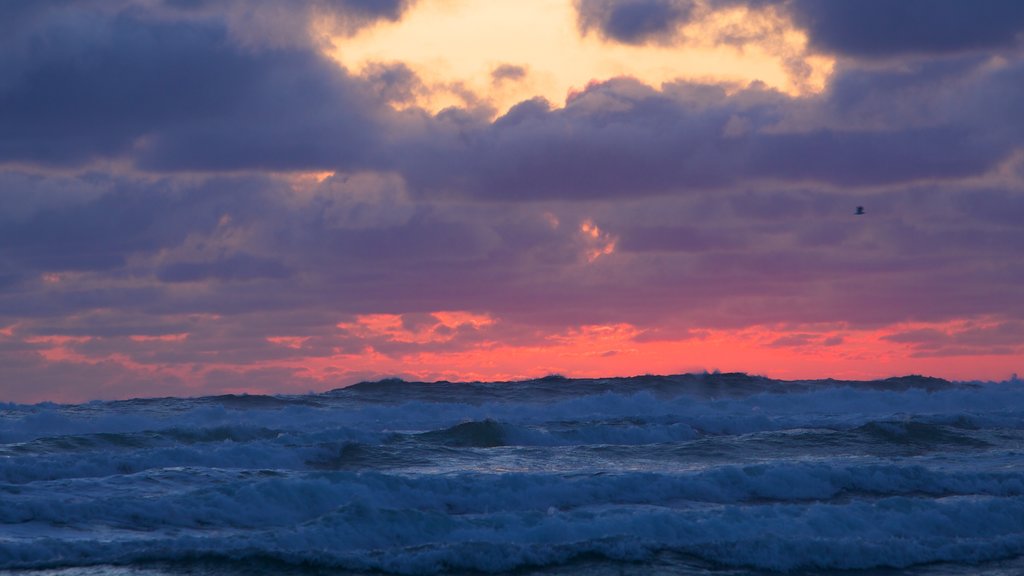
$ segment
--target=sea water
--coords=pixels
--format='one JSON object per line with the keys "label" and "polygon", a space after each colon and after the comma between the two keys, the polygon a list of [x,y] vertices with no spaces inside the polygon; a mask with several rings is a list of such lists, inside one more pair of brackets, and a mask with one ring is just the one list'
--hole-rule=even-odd
{"label": "sea water", "polygon": [[1024,575],[1024,382],[954,383],[915,376],[872,382],[809,381],[783,382],[736,373],[574,380],[557,377],[514,383],[415,383],[387,380],[311,395],[162,398],[66,405],[0,405],[0,572],[38,576],[309,574],[508,574],[848,575]]}

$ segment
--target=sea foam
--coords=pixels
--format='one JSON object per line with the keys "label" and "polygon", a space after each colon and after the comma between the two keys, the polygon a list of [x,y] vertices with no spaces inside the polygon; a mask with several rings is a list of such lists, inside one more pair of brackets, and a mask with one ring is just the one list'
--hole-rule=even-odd
{"label": "sea foam", "polygon": [[4,405],[0,416],[0,569],[52,569],[95,565],[138,566],[154,562],[244,561],[258,557],[296,566],[418,574],[471,570],[493,572],[565,565],[587,559],[640,567],[672,557],[704,566],[705,573],[741,569],[750,571],[865,570],[947,564],[951,574],[971,574],[981,563],[1024,558],[1024,386],[1019,382],[962,385],[918,377],[862,384],[830,381],[786,383],[739,375],[710,375],[574,381],[557,377],[523,383],[477,384],[372,383],[317,395],[138,400],[77,405]]}

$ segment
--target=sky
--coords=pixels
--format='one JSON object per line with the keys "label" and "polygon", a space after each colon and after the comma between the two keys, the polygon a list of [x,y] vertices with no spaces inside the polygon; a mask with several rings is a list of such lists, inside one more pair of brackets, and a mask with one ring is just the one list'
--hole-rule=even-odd
{"label": "sky", "polygon": [[0,3],[0,403],[242,393],[306,393],[386,377],[431,381],[514,380],[556,373],[577,378],[737,370],[784,379],[869,379],[915,373],[960,380],[1005,380],[1024,366],[1024,3],[1015,0],[299,0],[12,0]]}

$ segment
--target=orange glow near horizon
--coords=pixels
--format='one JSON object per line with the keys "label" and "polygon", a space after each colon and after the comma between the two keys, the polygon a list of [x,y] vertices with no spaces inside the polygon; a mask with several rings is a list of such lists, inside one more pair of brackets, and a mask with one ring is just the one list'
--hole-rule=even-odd
{"label": "orange glow near horizon", "polygon": [[[1005,353],[994,355],[989,347],[973,353],[928,354],[928,348],[916,348],[892,336],[919,333],[955,336],[965,331],[995,326],[992,319],[961,319],[940,323],[904,323],[871,330],[853,330],[842,326],[792,327],[755,326],[738,329],[703,329],[655,340],[648,331],[628,323],[585,325],[552,333],[533,331],[513,345],[501,337],[502,323],[490,315],[463,311],[443,311],[418,315],[368,314],[337,325],[340,333],[364,341],[363,347],[327,356],[302,355],[307,336],[270,336],[267,342],[296,352],[291,358],[227,364],[211,358],[207,364],[187,366],[157,363],[134,358],[130,351],[92,357],[79,347],[102,338],[81,336],[37,336],[24,339],[45,362],[120,366],[125,373],[124,380],[146,381],[157,375],[180,377],[183,389],[158,393],[197,394],[232,392],[269,393],[308,392],[312,387],[324,390],[387,377],[426,381],[514,381],[556,374],[579,378],[711,372],[743,372],[785,380],[822,379],[871,380],[913,373],[955,380],[1001,381],[1021,372],[1024,346],[1014,344],[1003,347]],[[245,387],[200,384],[195,377],[205,374],[228,373],[244,374],[252,370],[279,370],[294,375],[295,380]],[[161,336],[128,336],[142,352],[149,346],[169,351],[189,340],[187,333]],[[94,399],[74,396],[66,398],[38,398],[34,400],[82,401]],[[469,335],[468,341],[455,340],[456,334]],[[147,396],[147,389],[139,388],[137,395]],[[403,345],[390,349],[388,343]]]}
{"label": "orange glow near horizon", "polygon": [[[487,102],[500,114],[516,103],[539,95],[560,107],[568,94],[591,83],[621,76],[633,77],[652,86],[681,79],[715,83],[744,85],[756,81],[794,96],[822,91],[834,65],[831,59],[806,53],[806,36],[768,8],[758,11],[740,7],[715,11],[705,10],[692,22],[679,29],[679,42],[629,45],[606,41],[593,32],[581,34],[572,0],[490,0],[483,2],[467,0],[424,0],[412,6],[399,22],[377,24],[352,37],[330,36],[323,22],[315,34],[329,37],[328,55],[357,74],[373,64],[402,62],[418,73],[426,89],[417,95],[414,104],[435,112],[446,107]],[[502,66],[517,67],[517,73],[509,77],[494,74]],[[738,45],[720,41],[723,37],[747,39]]]}
{"label": "orange glow near horizon", "polygon": [[[748,372],[783,379],[810,379],[828,377],[856,379],[870,379],[910,373],[922,373],[954,379],[992,378],[1006,377],[1019,367],[1019,356],[987,356],[983,367],[978,365],[978,356],[916,357],[907,354],[905,348],[881,340],[890,332],[880,331],[852,334],[844,344],[834,348],[770,348],[768,344],[786,334],[760,328],[737,331],[710,331],[702,338],[678,341],[638,342],[633,338],[640,332],[630,325],[585,326],[552,346],[520,347],[497,347],[487,350],[488,361],[478,362],[480,350],[463,354],[468,366],[479,364],[493,366],[504,379],[516,379],[556,372],[577,377],[594,377],[648,373],[665,374],[712,370]],[[448,364],[451,358],[418,355],[414,366]],[[524,361],[533,368],[525,370],[519,364]],[[485,372],[479,378],[490,379]]]}
{"label": "orange glow near horizon", "polygon": [[[628,323],[583,326],[563,332],[536,336],[536,344],[510,346],[488,338],[466,349],[414,352],[391,356],[371,348],[355,354],[304,360],[291,366],[316,379],[331,380],[356,374],[359,380],[395,376],[414,380],[487,381],[520,380],[556,373],[571,377],[602,377],[647,374],[669,374],[718,370],[752,373],[787,380],[831,378],[865,380],[916,373],[956,380],[1003,380],[1020,371],[1021,348],[1014,354],[971,354],[940,356],[916,355],[909,345],[885,339],[893,335],[916,330],[959,331],[967,321],[959,320],[939,324],[907,323],[867,331],[837,328],[814,331],[758,326],[733,330],[695,330],[692,337],[645,341],[643,330]],[[410,336],[398,329],[395,318],[388,316],[387,322],[379,325],[378,336],[394,329],[395,341],[408,343]]]}

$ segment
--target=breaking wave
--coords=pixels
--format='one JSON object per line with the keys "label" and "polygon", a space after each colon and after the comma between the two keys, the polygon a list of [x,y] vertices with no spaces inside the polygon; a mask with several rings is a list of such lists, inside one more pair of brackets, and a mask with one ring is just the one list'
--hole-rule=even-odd
{"label": "breaking wave", "polygon": [[267,561],[278,567],[417,574],[519,571],[562,566],[590,570],[600,566],[675,566],[676,573],[721,574],[893,569],[941,564],[949,574],[974,574],[985,562],[1024,562],[1024,387],[1021,383],[959,384],[918,377],[863,383],[828,381],[785,383],[744,374],[581,380],[553,377],[522,383],[408,383],[391,380],[306,396],[227,396],[187,399],[166,398],[74,405],[3,405],[0,417],[0,570],[41,570],[89,566],[139,566],[159,562],[195,567]]}

